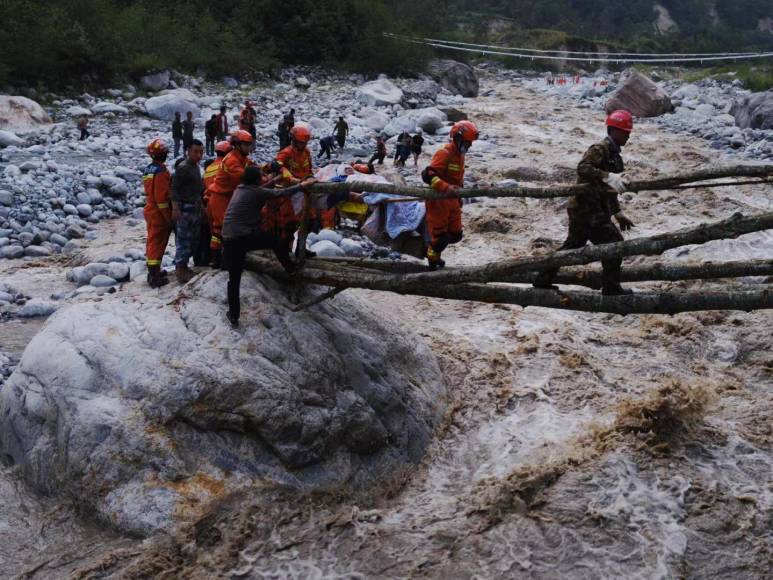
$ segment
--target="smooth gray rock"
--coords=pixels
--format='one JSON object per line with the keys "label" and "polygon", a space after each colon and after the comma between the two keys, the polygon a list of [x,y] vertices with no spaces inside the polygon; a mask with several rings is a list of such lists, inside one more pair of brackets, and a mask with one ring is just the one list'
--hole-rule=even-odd
{"label": "smooth gray rock", "polygon": [[96,288],[100,288],[113,286],[117,284],[117,280],[107,275],[100,274],[95,276],[90,280],[89,284]]}
{"label": "smooth gray rock", "polygon": [[14,197],[12,193],[8,191],[4,190],[0,190],[0,204],[8,207],[13,205],[13,201]]}
{"label": "smooth gray rock", "polygon": [[326,228],[321,230],[316,236],[316,241],[325,240],[329,241],[337,245],[343,240],[342,236],[334,230]]}
{"label": "smooth gray rock", "polygon": [[389,106],[399,104],[403,98],[403,94],[402,90],[386,77],[382,76],[379,79],[365,83],[357,89],[357,99],[363,104],[370,107],[377,106]]}
{"label": "smooth gray rock", "polygon": [[78,304],[59,310],[29,344],[15,370],[0,393],[0,453],[11,460],[26,480],[42,492],[72,497],[102,519],[127,532],[146,535],[189,521],[199,513],[179,506],[206,505],[236,489],[270,480],[303,489],[339,487],[354,489],[380,484],[392,473],[419,462],[446,409],[446,390],[435,358],[419,338],[392,323],[375,317],[357,298],[341,296],[300,312],[292,312],[281,286],[270,279],[247,274],[242,281],[243,326],[234,332],[222,314],[227,275],[220,272],[189,288],[187,298],[174,307],[168,304],[173,292],[131,300],[106,295],[100,303]]}
{"label": "smooth gray rock", "polygon": [[129,279],[129,265],[125,263],[115,262],[110,262],[107,272],[107,276],[117,281],[123,281]]}
{"label": "smooth gray rock", "polygon": [[737,125],[742,128],[765,129],[773,130],[773,88],[765,92],[753,93],[734,102],[729,113],[734,116]]}
{"label": "smooth gray rock", "polygon": [[54,304],[37,299],[32,299],[23,305],[18,312],[18,316],[25,318],[48,316],[57,310]]}
{"label": "smooth gray rock", "polygon": [[346,255],[343,249],[331,241],[325,240],[320,240],[313,245],[310,249],[311,251],[316,253],[319,257],[342,257]]}
{"label": "smooth gray rock", "polygon": [[31,245],[25,248],[25,255],[32,257],[44,257],[49,256],[53,253],[48,248],[41,246]]}
{"label": "smooth gray rock", "polygon": [[145,90],[157,92],[168,87],[170,82],[170,72],[166,70],[153,74],[146,75],[140,78],[140,87]]}
{"label": "smooth gray rock", "polygon": [[24,256],[24,247],[20,245],[10,245],[4,247],[0,249],[0,256],[7,259],[15,259],[20,258]]}
{"label": "smooth gray rock", "polygon": [[91,216],[93,212],[91,205],[83,203],[85,204],[80,204],[76,206],[77,211],[80,216],[85,217]]}
{"label": "smooth gray rock", "polygon": [[420,102],[435,101],[441,89],[440,85],[433,80],[418,80],[420,81],[415,81],[403,87],[404,98],[407,100],[415,99]]}
{"label": "smooth gray rock", "polygon": [[84,238],[85,234],[84,230],[78,226],[73,224],[67,227],[65,231],[65,235],[69,238]]}

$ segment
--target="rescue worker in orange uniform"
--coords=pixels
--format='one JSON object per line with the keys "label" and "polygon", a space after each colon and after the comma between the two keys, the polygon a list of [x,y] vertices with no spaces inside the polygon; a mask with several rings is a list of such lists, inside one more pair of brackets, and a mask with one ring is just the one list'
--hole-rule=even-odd
{"label": "rescue worker in orange uniform", "polygon": [[204,181],[204,189],[202,201],[202,205],[204,209],[204,219],[201,220],[201,228],[199,238],[200,242],[194,255],[194,265],[199,266],[207,266],[210,262],[210,250],[211,228],[207,209],[209,198],[209,188],[212,184],[225,156],[233,149],[229,141],[224,140],[219,142],[215,146],[216,157],[205,165],[203,181]]}
{"label": "rescue worker in orange uniform", "polygon": [[[280,167],[280,187],[287,187],[296,185],[313,176],[311,154],[307,146],[312,137],[311,128],[303,122],[294,125],[290,132],[291,144],[280,151],[275,158]],[[299,225],[300,221],[294,210],[292,200],[286,197],[268,201],[264,209],[264,222],[267,230],[284,239],[291,250],[295,232]],[[310,220],[316,219],[313,211]]]}
{"label": "rescue worker in orange uniform", "polygon": [[[445,145],[434,154],[430,164],[425,171],[431,187],[438,192],[452,194],[463,185],[465,166],[465,154],[479,135],[478,129],[471,121],[463,120],[454,124],[450,132],[451,142]],[[459,242],[462,238],[462,223],[461,219],[462,199],[453,197],[426,201],[426,223],[430,239],[427,251],[427,257],[430,271],[444,267],[445,263],[441,258],[442,251],[450,244]]]}
{"label": "rescue worker in orange uniform", "polygon": [[223,159],[211,185],[205,189],[208,193],[207,212],[211,230],[210,247],[210,256],[212,267],[220,268],[222,260],[222,225],[231,196],[238,185],[246,168],[255,164],[248,158],[253,142],[252,134],[244,130],[239,130],[231,135],[231,144],[233,148]]}
{"label": "rescue worker in orange uniform", "polygon": [[152,160],[151,164],[146,167],[143,173],[143,183],[146,196],[146,202],[143,211],[147,229],[146,255],[148,271],[147,282],[153,288],[157,288],[169,283],[165,272],[161,270],[161,262],[173,227],[172,212],[170,204],[170,190],[171,176],[165,164],[169,151],[166,143],[160,139],[155,139],[147,147],[147,151]]}
{"label": "rescue worker in orange uniform", "polygon": [[251,146],[254,150],[254,141],[256,138],[256,118],[257,114],[254,108],[254,103],[249,100],[245,102],[245,106],[240,113],[239,124],[240,129],[249,132],[253,139],[253,145]]}

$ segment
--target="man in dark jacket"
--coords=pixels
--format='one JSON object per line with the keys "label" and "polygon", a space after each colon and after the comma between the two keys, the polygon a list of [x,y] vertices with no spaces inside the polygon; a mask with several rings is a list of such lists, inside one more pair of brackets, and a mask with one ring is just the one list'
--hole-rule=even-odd
{"label": "man in dark jacket", "polygon": [[334,130],[338,144],[339,148],[343,149],[345,146],[346,138],[348,135],[349,129],[348,125],[342,116],[340,116],[339,119],[335,125]]}
{"label": "man in dark jacket", "polygon": [[176,168],[171,184],[172,218],[175,223],[176,252],[174,261],[176,278],[179,283],[183,284],[190,280],[194,274],[188,267],[189,260],[196,252],[199,241],[200,227],[203,211],[202,196],[204,189],[203,179],[198,165],[204,154],[203,145],[200,140],[194,139],[188,148],[187,156]]}
{"label": "man in dark jacket", "polygon": [[232,326],[238,327],[240,314],[240,284],[246,252],[259,249],[272,249],[285,270],[293,271],[294,265],[290,258],[288,245],[283,239],[262,229],[262,210],[267,200],[292,195],[313,184],[316,180],[308,179],[297,185],[283,189],[271,189],[261,186],[263,178],[260,168],[256,166],[250,166],[245,170],[240,184],[233,193],[225,215],[222,230],[225,265],[229,272],[228,291],[228,308],[227,317]]}
{"label": "man in dark jacket", "polygon": [[206,155],[211,157],[215,155],[215,142],[217,138],[217,114],[212,114],[210,119],[205,124],[205,135],[206,141],[205,145]]}
{"label": "man in dark jacket", "polygon": [[187,155],[187,151],[194,139],[194,134],[195,124],[193,120],[193,115],[191,111],[188,111],[186,115],[186,120],[182,122],[182,127],[183,131],[182,135],[183,147],[183,151],[184,155]]}
{"label": "man in dark jacket", "polygon": [[[559,250],[582,248],[589,240],[594,244],[604,244],[624,241],[620,229],[624,231],[635,226],[622,212],[618,200],[618,194],[625,192],[626,184],[623,176],[624,166],[620,151],[627,142],[633,127],[632,115],[627,111],[619,110],[611,113],[606,121],[608,134],[605,139],[589,148],[578,165],[578,183],[592,185],[588,191],[574,197],[568,206],[569,232],[566,240]],[[631,294],[632,290],[623,288],[620,283],[622,258],[615,258],[602,261],[603,272],[602,293],[606,295],[618,295]],[[537,288],[558,290],[552,283],[558,269],[550,269],[540,273],[533,285]],[[613,215],[620,227],[619,231],[612,221]]]}
{"label": "man in dark jacket", "polygon": [[180,112],[175,112],[175,117],[172,123],[172,137],[174,145],[174,158],[179,157],[180,145],[183,138],[183,129]]}

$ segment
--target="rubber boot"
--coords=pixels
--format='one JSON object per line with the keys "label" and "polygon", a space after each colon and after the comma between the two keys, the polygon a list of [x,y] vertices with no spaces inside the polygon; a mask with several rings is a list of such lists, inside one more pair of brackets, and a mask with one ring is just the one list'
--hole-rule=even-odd
{"label": "rubber boot", "polygon": [[175,273],[176,279],[179,284],[184,284],[188,282],[195,276],[194,272],[190,270],[186,264],[178,264],[175,269]]}
{"label": "rubber boot", "polygon": [[216,249],[212,248],[210,254],[210,264],[212,268],[216,269],[220,269],[222,266],[222,250],[219,248]]}
{"label": "rubber boot", "polygon": [[168,279],[162,276],[160,266],[156,265],[157,266],[149,266],[148,269],[147,281],[149,286],[152,288],[159,288],[169,283]]}

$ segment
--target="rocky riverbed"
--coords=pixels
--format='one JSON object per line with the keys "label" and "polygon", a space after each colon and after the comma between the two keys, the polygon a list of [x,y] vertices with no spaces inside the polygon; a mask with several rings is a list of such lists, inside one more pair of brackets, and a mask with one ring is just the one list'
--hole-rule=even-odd
{"label": "rocky riverbed", "polygon": [[[306,494],[270,484],[259,496],[230,495],[192,526],[143,545],[115,535],[72,548],[66,558],[42,554],[19,533],[10,532],[18,551],[2,553],[6,571],[54,579],[79,568],[79,577],[139,577],[171,571],[183,577],[281,577],[296,576],[567,578],[763,577],[769,571],[773,458],[770,314],[738,312],[626,317],[454,302],[360,291],[345,291],[374,316],[416,332],[437,359],[449,392],[448,411],[419,468],[395,474],[368,491]],[[527,75],[482,68],[478,99],[438,95],[440,107],[452,106],[468,114],[484,133],[468,157],[468,179],[476,183],[569,181],[584,149],[603,135],[603,111],[582,99],[566,100]],[[93,221],[69,214],[56,217],[87,232],[74,253],[0,261],[0,277],[10,296],[0,328],[0,344],[13,366],[39,321],[17,317],[26,304],[45,303],[56,309],[151,297],[142,280],[116,281],[116,285],[80,291],[70,272],[89,263],[126,264],[130,271],[143,244],[144,224],[133,216]],[[465,240],[447,252],[448,264],[478,264],[557,247],[565,234],[565,214],[559,201],[484,200],[465,207]],[[623,196],[626,212],[638,226],[629,236],[644,236],[718,219],[735,212],[771,211],[770,187],[743,186]],[[675,130],[661,118],[640,121],[625,154],[630,174],[640,178],[716,163],[737,162],[738,149],[712,147],[710,139]],[[271,88],[271,115],[296,103],[296,118],[314,114],[323,120],[371,107],[391,122],[411,114],[401,105],[357,104],[358,80],[303,71],[311,88]],[[66,546],[69,538],[92,538],[93,530],[68,505],[28,498],[12,470],[3,473],[2,529],[50,529],[45,546]],[[773,256],[773,235],[761,233],[668,252],[667,259],[691,261]],[[96,172],[110,171],[110,162],[129,168],[143,163],[142,144],[154,131],[140,131],[131,112],[123,119],[98,117],[92,124],[109,135],[125,124],[140,150],[120,153]],[[637,288],[757,287],[770,281],[751,278],[728,282],[639,284]],[[264,120],[258,154],[267,158],[275,119]],[[245,94],[263,94],[259,87],[233,88],[233,104]],[[373,132],[352,140],[352,149],[369,144]],[[415,168],[399,171],[408,182],[418,182]],[[142,118],[160,132],[168,123]],[[444,139],[430,136],[429,153]],[[18,151],[15,166],[21,167],[25,153]],[[122,106],[129,102],[122,96],[110,99]],[[318,103],[330,103],[327,117]]]}

